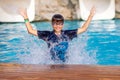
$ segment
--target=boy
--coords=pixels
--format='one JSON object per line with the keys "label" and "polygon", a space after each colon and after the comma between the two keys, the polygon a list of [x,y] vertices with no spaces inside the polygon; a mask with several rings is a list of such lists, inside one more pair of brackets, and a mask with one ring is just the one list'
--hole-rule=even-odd
{"label": "boy", "polygon": [[76,37],[77,37],[77,35],[86,31],[95,13],[95,8],[93,7],[90,12],[90,15],[89,15],[87,20],[86,21],[83,25],[83,26],[77,29],[71,30],[62,30],[64,22],[64,19],[62,15],[58,14],[53,15],[52,19],[52,23],[53,31],[42,31],[33,29],[29,21],[27,14],[26,9],[21,9],[20,12],[21,16],[23,16],[28,33],[33,35],[38,36],[39,39],[42,39],[47,42],[48,46],[49,50],[50,48],[51,59],[56,62],[65,62],[67,57],[66,55],[68,47],[69,44],[67,43],[71,40]]}

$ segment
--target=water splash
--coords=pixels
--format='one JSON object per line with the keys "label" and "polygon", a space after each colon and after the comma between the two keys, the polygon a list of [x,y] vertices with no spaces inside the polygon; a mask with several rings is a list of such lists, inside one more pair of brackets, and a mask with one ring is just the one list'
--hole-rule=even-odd
{"label": "water splash", "polygon": [[[57,63],[52,60],[51,59],[51,55],[49,54],[49,50],[46,43],[42,40],[40,40],[37,38],[29,35],[28,37],[28,35],[24,38],[27,38],[21,43],[25,43],[21,45],[21,49],[22,48],[24,52],[23,54],[19,54],[18,57],[19,55],[20,62],[18,63],[27,64],[62,64],[64,63],[60,62]],[[88,38],[86,34],[82,34],[84,35],[79,35],[78,38],[73,39],[69,44],[68,52],[67,55],[68,57],[65,63],[66,64],[96,64],[96,52],[94,51],[86,51],[87,43]]]}
{"label": "water splash", "polygon": [[90,50],[92,51],[88,51],[86,50],[88,37],[86,34],[82,34],[84,35],[79,35],[78,38],[74,39],[71,43],[70,41],[69,51],[68,49],[69,52],[68,55],[69,57],[67,62],[65,63],[70,64],[96,64],[97,63],[96,58],[96,51],[92,50],[94,51]]}

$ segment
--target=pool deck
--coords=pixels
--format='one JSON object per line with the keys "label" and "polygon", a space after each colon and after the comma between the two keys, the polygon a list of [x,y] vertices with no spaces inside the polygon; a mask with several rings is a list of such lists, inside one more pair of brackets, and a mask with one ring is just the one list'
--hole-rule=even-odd
{"label": "pool deck", "polygon": [[105,66],[89,65],[29,65],[13,64],[7,64],[3,63],[3,65],[1,62],[0,67],[0,80],[120,80],[120,66]]}

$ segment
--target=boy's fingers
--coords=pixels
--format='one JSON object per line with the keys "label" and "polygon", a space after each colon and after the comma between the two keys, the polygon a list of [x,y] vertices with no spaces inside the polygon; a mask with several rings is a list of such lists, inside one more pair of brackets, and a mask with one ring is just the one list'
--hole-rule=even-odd
{"label": "boy's fingers", "polygon": [[96,7],[94,5],[91,10],[91,12],[95,13],[96,11]]}

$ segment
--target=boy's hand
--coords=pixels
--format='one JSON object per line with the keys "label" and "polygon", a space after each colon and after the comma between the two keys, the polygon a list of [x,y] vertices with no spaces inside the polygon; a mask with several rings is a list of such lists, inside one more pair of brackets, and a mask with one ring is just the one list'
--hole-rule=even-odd
{"label": "boy's hand", "polygon": [[90,11],[90,15],[93,16],[94,16],[96,12],[96,8],[93,6]]}
{"label": "boy's hand", "polygon": [[27,9],[25,8],[20,8],[19,11],[20,15],[23,16],[24,19],[28,18],[27,13]]}

